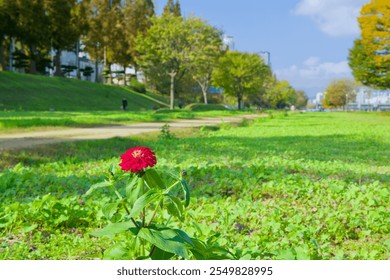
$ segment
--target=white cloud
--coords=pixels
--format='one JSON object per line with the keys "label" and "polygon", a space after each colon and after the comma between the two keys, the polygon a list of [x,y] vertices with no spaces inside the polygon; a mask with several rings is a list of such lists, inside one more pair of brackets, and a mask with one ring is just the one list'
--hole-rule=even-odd
{"label": "white cloud", "polygon": [[359,15],[362,5],[368,2],[367,0],[300,0],[293,12],[295,15],[308,16],[314,20],[322,32],[331,36],[358,35],[360,31],[358,25],[357,18]]}
{"label": "white cloud", "polygon": [[287,68],[275,70],[275,72],[279,80],[288,80],[295,89],[304,89],[309,96],[313,96],[316,92],[325,90],[329,83],[337,79],[348,78],[352,79],[351,71],[348,65],[348,61],[330,62],[321,62],[318,57],[308,57],[300,66],[294,65]]}

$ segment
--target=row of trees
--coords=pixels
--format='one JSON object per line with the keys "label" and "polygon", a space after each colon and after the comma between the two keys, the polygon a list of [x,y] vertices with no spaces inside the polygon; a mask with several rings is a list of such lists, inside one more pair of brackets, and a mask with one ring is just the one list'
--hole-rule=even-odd
{"label": "row of trees", "polygon": [[97,64],[103,62],[109,74],[108,82],[112,82],[111,64],[122,65],[124,74],[129,66],[144,73],[148,85],[163,93],[169,93],[171,108],[174,109],[175,99],[184,97],[183,93],[192,91],[197,87],[202,93],[204,103],[208,103],[208,90],[211,85],[224,89],[225,95],[235,97],[240,109],[245,101],[264,107],[274,107],[281,108],[288,105],[302,106],[307,100],[303,92],[294,90],[286,81],[279,81],[273,76],[270,68],[259,55],[230,51],[222,42],[222,32],[201,19],[193,17],[182,18],[179,1],[168,0],[161,17],[155,16],[153,0],[0,0],[0,60],[3,69],[12,66],[7,62],[21,54],[29,61],[21,66],[31,73],[43,72],[50,62],[49,51],[55,50],[54,63],[55,75],[62,76],[60,54],[65,50],[75,51],[77,58],[81,43],[84,49],[96,63],[95,75],[98,75]]}

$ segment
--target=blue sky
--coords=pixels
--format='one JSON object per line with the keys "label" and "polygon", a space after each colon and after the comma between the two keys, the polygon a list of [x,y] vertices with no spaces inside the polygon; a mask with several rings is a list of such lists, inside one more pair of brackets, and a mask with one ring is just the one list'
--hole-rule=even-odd
{"label": "blue sky", "polygon": [[[183,15],[187,17],[193,15],[202,18],[223,31],[226,35],[233,36],[236,51],[253,52],[268,51],[271,55],[271,65],[279,80],[287,79],[294,88],[303,90],[312,98],[318,91],[323,91],[332,80],[342,78],[352,78],[347,59],[349,50],[353,46],[353,42],[359,35],[357,19],[362,5],[369,2],[369,0],[243,0],[239,1],[227,0],[180,0]],[[155,0],[158,12],[166,5],[167,0]]]}

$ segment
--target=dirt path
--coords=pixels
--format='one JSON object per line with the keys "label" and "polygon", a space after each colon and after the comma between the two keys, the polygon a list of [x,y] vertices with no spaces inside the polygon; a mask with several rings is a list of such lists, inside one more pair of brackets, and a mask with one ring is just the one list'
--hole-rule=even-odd
{"label": "dirt path", "polygon": [[[162,126],[166,123],[156,122],[151,122],[149,123],[141,123],[126,125],[108,126],[92,128],[79,128],[62,130],[42,131],[4,135],[0,135],[0,150],[22,148],[26,148],[38,145],[50,144],[70,141],[107,139],[115,137],[123,137],[145,133],[149,132],[160,131]],[[205,125],[217,125],[223,123],[229,123],[239,122],[244,119],[253,119],[263,116],[251,114],[252,115],[245,115],[230,117],[207,118],[186,120],[179,120],[172,122],[168,122],[172,129],[179,128],[199,127]]]}

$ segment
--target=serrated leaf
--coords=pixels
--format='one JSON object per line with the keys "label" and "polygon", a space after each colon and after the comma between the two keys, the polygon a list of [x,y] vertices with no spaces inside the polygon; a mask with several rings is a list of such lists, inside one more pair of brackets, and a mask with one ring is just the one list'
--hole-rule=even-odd
{"label": "serrated leaf", "polygon": [[102,182],[92,185],[88,191],[87,190],[86,195],[90,195],[91,193],[97,189],[106,187],[110,187],[113,186],[113,182],[111,181],[106,181]]}
{"label": "serrated leaf", "polygon": [[183,189],[185,196],[185,207],[189,207],[188,206],[190,202],[190,192],[189,187],[184,179],[183,179],[179,182],[181,182],[181,185]]}
{"label": "serrated leaf", "polygon": [[130,212],[130,217],[134,218],[136,217],[140,214],[143,209],[151,203],[155,201],[157,202],[162,195],[162,194],[158,192],[154,189],[151,189],[136,200],[133,207]]}
{"label": "serrated leaf", "polygon": [[143,178],[149,187],[150,188],[156,188],[165,189],[165,185],[162,180],[158,173],[153,169],[149,169],[145,171],[145,173],[142,178]]}
{"label": "serrated leaf", "polygon": [[148,228],[141,228],[137,236],[151,243],[162,250],[168,252],[175,254],[186,259],[189,257],[186,245],[184,240],[180,237],[172,230],[162,230],[160,231]]}
{"label": "serrated leaf", "polygon": [[110,224],[104,228],[100,230],[95,231],[91,233],[90,234],[97,237],[101,237],[105,236],[111,238],[115,235],[119,233],[124,232],[130,229],[133,225],[133,223],[131,222],[122,222],[120,223],[114,223]]}

